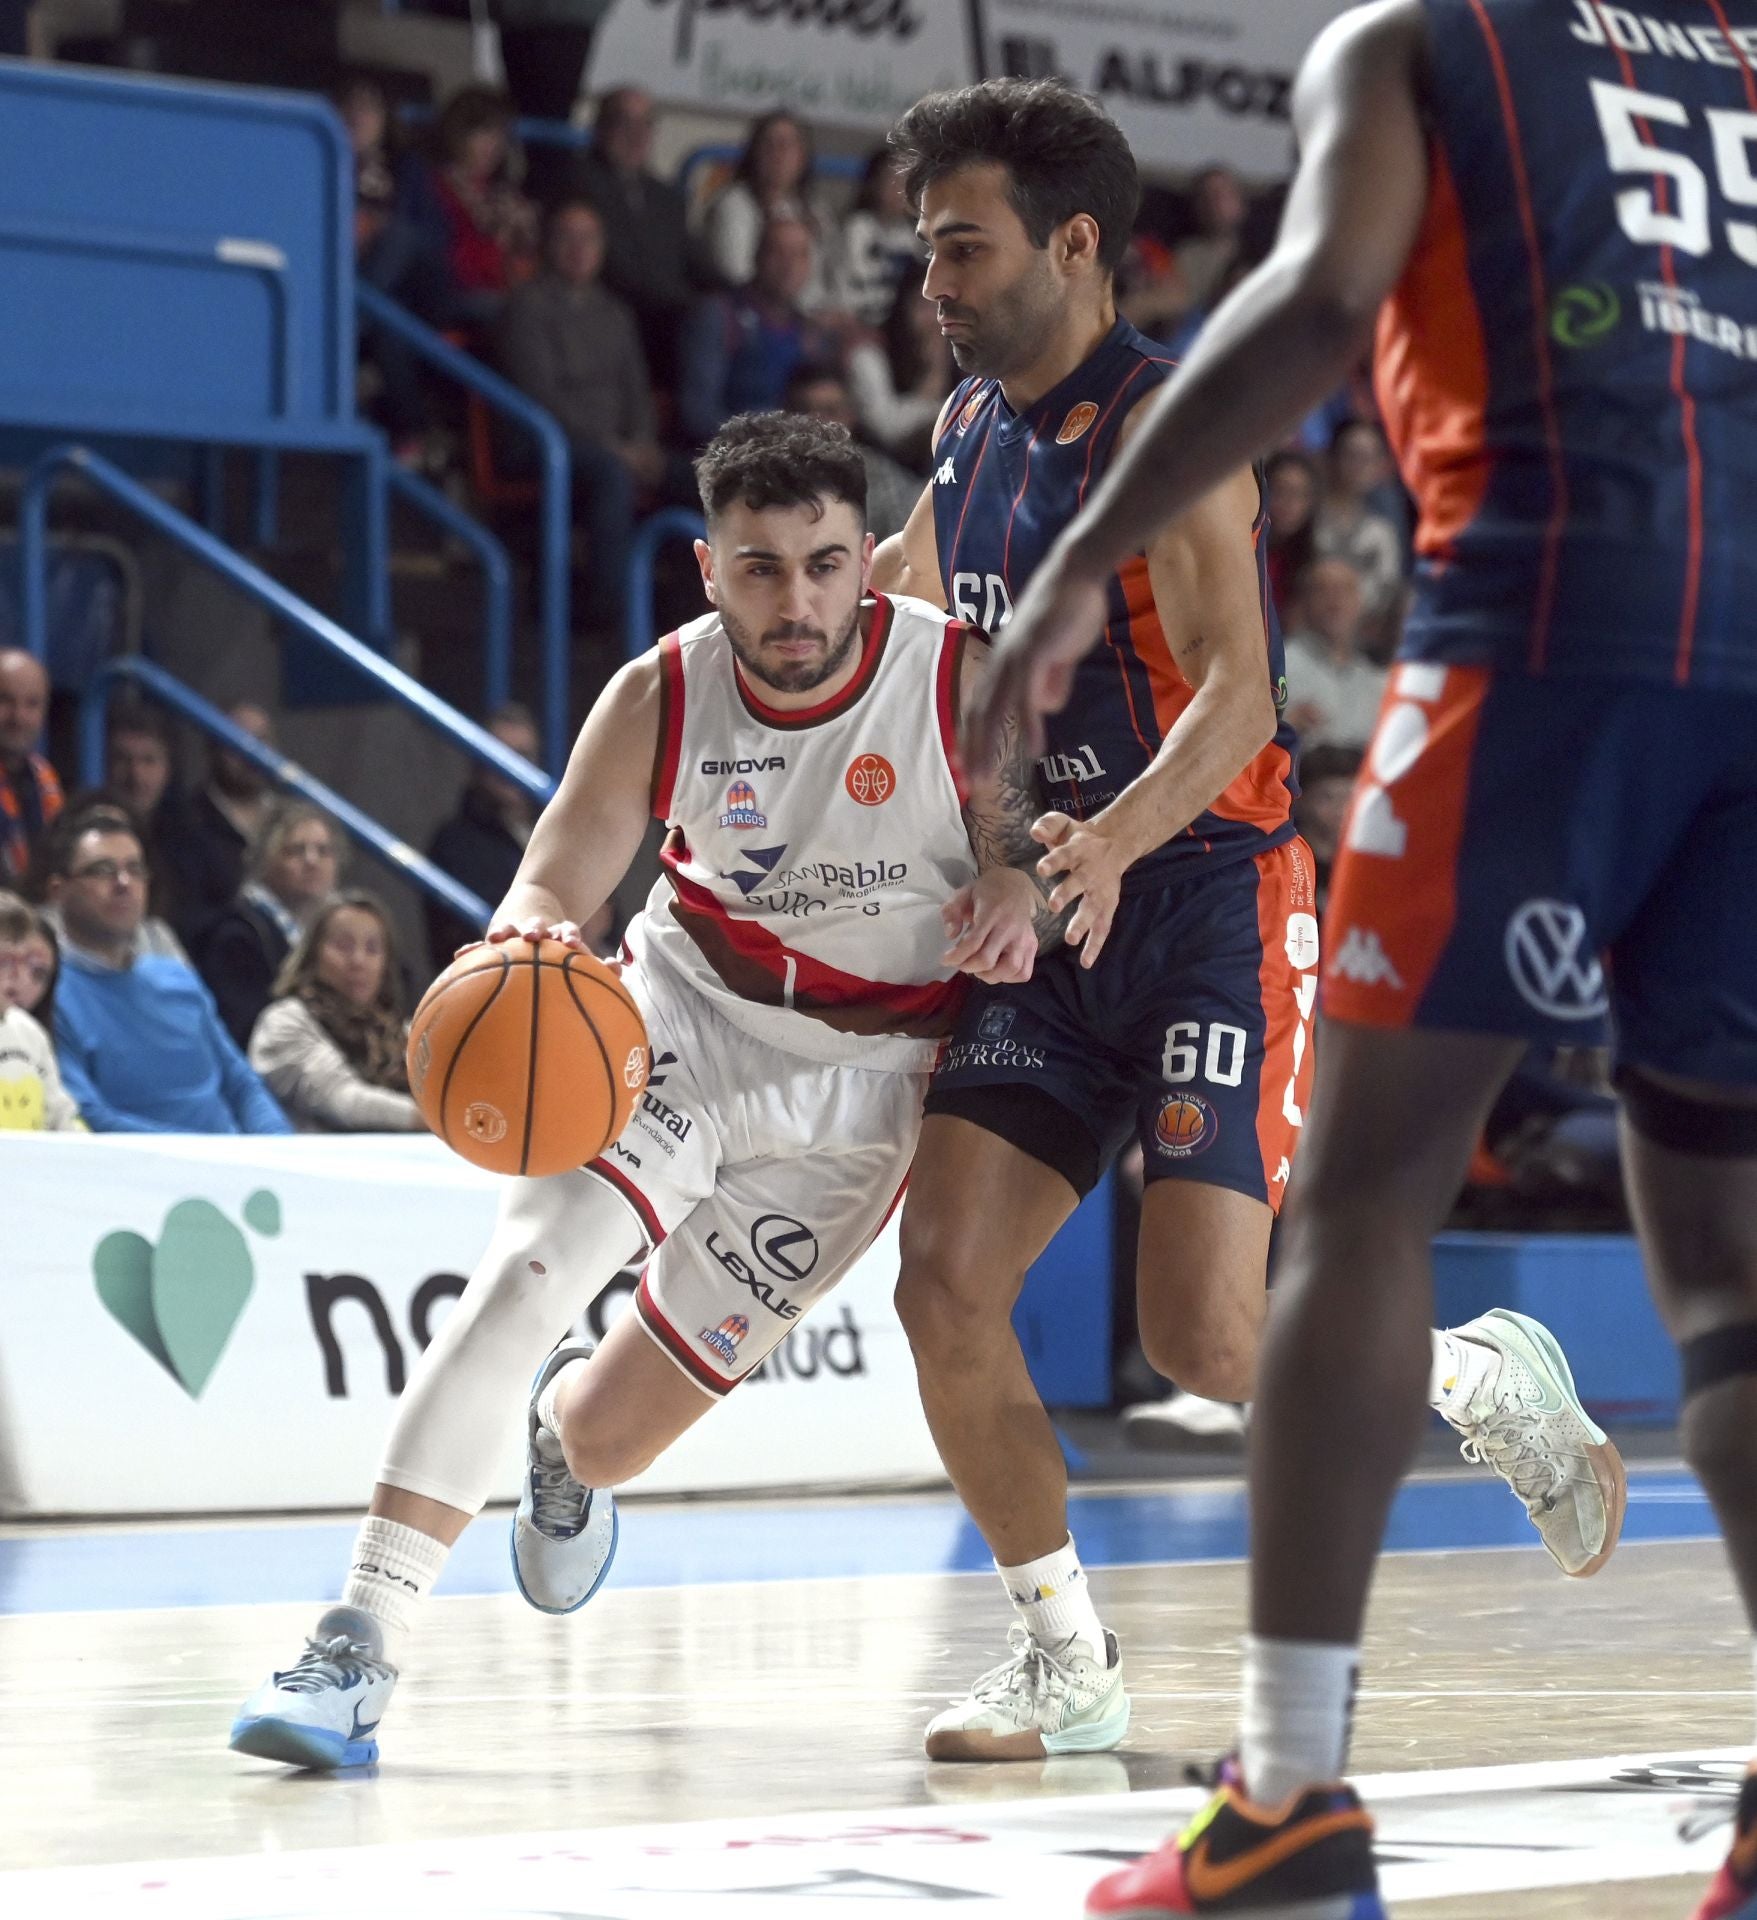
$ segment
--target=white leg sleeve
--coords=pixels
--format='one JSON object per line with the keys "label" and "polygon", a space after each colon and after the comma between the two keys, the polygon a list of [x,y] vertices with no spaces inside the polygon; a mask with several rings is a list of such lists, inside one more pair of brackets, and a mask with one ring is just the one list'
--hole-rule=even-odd
{"label": "white leg sleeve", "polygon": [[458,1302],[417,1364],[400,1402],[378,1480],[474,1515],[485,1504],[504,1461],[515,1458],[532,1380],[547,1353],[600,1292],[641,1251],[644,1236],[627,1206],[604,1182],[588,1174],[566,1174],[547,1179],[509,1179],[492,1239]]}

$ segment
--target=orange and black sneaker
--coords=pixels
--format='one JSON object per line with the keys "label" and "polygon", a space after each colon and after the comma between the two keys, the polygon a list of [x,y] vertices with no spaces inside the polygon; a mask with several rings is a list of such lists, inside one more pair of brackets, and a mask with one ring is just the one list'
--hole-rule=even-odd
{"label": "orange and black sneaker", "polygon": [[1757,1920],[1757,1762],[1753,1763],[1743,1782],[1737,1806],[1735,1840],[1730,1853],[1695,1916],[1695,1920]]}
{"label": "orange and black sneaker", "polygon": [[1350,1787],[1340,1784],[1312,1787],[1277,1809],[1252,1804],[1228,1766],[1221,1776],[1228,1781],[1181,1835],[1144,1859],[1101,1880],[1087,1897],[1086,1920],[1166,1920],[1189,1915],[1263,1916],[1263,1920],[1387,1920],[1377,1887],[1372,1845],[1373,1822]]}

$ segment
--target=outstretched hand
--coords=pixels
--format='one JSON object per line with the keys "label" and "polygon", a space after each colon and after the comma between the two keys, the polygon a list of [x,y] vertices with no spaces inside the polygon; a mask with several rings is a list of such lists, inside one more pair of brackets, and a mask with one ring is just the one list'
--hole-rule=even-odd
{"label": "outstretched hand", "polygon": [[1045,882],[1055,882],[1047,904],[1057,913],[1074,908],[1064,934],[1066,944],[1080,948],[1082,967],[1092,968],[1106,942],[1120,898],[1121,879],[1129,863],[1127,855],[1098,820],[1080,822],[1061,812],[1044,814],[1032,827],[1032,837],[1049,850],[1037,862],[1037,872]]}
{"label": "outstretched hand", "polygon": [[941,963],[989,984],[1018,984],[1030,980],[1038,950],[1035,915],[1042,899],[1029,875],[1013,869],[996,869],[984,873],[973,883],[958,889],[942,906],[941,914],[949,942]]}

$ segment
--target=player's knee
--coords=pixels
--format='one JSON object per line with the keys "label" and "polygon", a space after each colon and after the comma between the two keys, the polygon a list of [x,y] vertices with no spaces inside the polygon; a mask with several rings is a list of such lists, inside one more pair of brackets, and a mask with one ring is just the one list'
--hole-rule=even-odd
{"label": "player's knee", "polygon": [[1757,1464],[1757,1425],[1751,1418],[1752,1397],[1757,1393],[1757,1318],[1739,1320],[1685,1339],[1681,1344],[1683,1406],[1681,1428],[1685,1454],[1692,1468],[1712,1491],[1738,1487],[1747,1498]]}
{"label": "player's knee", "polygon": [[959,1354],[984,1344],[998,1323],[1007,1320],[1007,1307],[988,1298],[984,1289],[971,1283],[981,1268],[965,1233],[949,1233],[936,1223],[911,1223],[906,1213],[902,1229],[900,1268],[895,1297],[897,1313],[919,1363],[949,1362]]}
{"label": "player's knee", "polygon": [[570,1409],[562,1419],[559,1437],[568,1471],[583,1487],[619,1487],[649,1468],[661,1449],[651,1444],[642,1434],[624,1425],[593,1416],[589,1408]]}
{"label": "player's knee", "polygon": [[1212,1322],[1144,1310],[1141,1317],[1140,1336],[1144,1354],[1154,1370],[1186,1392],[1214,1400],[1243,1403],[1255,1397],[1259,1326],[1243,1322],[1216,1327]]}

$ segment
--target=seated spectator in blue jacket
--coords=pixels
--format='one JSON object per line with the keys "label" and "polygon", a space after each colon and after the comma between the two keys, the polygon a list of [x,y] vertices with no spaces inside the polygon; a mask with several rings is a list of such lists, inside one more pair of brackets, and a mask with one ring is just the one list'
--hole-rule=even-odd
{"label": "seated spectator in blue jacket", "polygon": [[816,241],[806,221],[790,216],[771,219],[762,231],[753,282],[738,291],[704,301],[693,314],[682,346],[680,382],[677,398],[680,425],[690,442],[704,445],[728,419],[745,412],[778,410],[784,403],[789,381],[801,363],[841,368],[843,357],[838,335],[803,312],[800,301],[813,276]]}
{"label": "seated spectator in blue jacket", "polygon": [[55,998],[54,1037],[65,1086],[93,1131],[281,1134],[293,1129],[227,1032],[206,987],[187,963],[139,951],[149,877],[141,841],[126,813],[96,805],[62,817],[45,846],[48,898],[59,920],[64,958]]}

